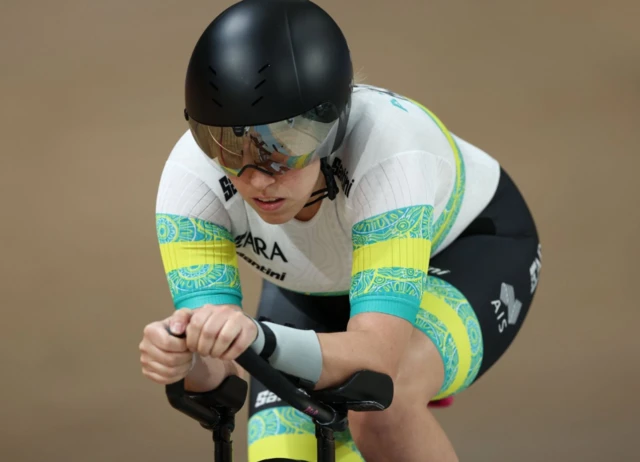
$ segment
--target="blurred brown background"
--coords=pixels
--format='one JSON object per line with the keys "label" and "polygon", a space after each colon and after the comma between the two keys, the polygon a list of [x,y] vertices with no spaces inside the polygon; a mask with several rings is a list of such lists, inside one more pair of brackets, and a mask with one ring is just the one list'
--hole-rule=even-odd
{"label": "blurred brown background", "polygon": [[[163,388],[141,377],[137,348],[144,324],[165,317],[172,309],[155,237],[154,216],[156,189],[165,158],[186,127],[182,114],[184,73],[193,46],[208,22],[232,2],[192,0],[29,1],[3,0],[0,6],[0,103],[2,214],[2,295],[0,460],[9,462],[56,461],[212,461],[209,435],[195,423],[168,407]],[[637,179],[640,111],[640,3],[629,0],[458,1],[430,0],[318,0],[340,23],[350,42],[356,65],[370,82],[419,99],[459,135],[493,154],[515,178],[537,218],[543,246],[543,271],[538,294],[524,330],[503,360],[449,409],[436,411],[463,461],[636,461],[640,406],[639,315],[632,289],[638,278],[639,187],[633,182]],[[259,280],[242,266],[246,308],[254,310],[259,294]],[[235,437],[238,460],[244,460],[246,436],[243,416]]]}

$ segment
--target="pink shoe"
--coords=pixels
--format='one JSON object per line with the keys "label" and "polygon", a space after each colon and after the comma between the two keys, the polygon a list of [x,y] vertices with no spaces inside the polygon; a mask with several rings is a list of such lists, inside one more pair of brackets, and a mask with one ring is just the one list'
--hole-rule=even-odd
{"label": "pink shoe", "polygon": [[439,400],[435,400],[428,403],[428,407],[433,408],[445,408],[450,406],[453,404],[454,398],[453,396],[450,396]]}

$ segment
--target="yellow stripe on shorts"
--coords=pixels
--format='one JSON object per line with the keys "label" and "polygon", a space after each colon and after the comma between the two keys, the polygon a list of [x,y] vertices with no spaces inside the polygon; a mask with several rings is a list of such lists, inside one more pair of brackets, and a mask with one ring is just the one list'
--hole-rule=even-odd
{"label": "yellow stripe on shorts", "polygon": [[448,334],[452,336],[453,340],[458,352],[458,365],[455,377],[447,389],[441,391],[434,399],[438,399],[453,394],[463,387],[468,373],[471,366],[472,356],[471,345],[469,339],[467,330],[457,312],[441,298],[434,294],[429,292],[425,292],[422,299],[421,308],[427,311],[434,316],[446,326]]}

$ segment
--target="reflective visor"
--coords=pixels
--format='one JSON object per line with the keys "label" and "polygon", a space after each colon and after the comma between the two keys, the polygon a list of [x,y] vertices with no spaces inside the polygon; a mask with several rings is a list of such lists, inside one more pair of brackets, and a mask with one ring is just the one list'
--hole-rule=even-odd
{"label": "reflective visor", "polygon": [[191,131],[200,148],[212,159],[216,159],[227,172],[236,176],[241,174],[245,168],[257,168],[270,174],[281,174],[292,168],[303,168],[314,160],[330,155],[338,124],[339,114],[332,104],[323,104],[301,115],[283,121],[262,125],[238,127],[220,127],[203,125],[189,117],[189,124]]}

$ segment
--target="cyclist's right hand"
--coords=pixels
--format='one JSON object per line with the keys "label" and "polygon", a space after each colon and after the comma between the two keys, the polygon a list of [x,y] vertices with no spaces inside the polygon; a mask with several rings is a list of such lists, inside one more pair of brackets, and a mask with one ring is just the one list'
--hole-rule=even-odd
{"label": "cyclist's right hand", "polygon": [[139,345],[141,354],[140,358],[143,375],[155,382],[164,385],[176,382],[186,377],[192,366],[193,354],[188,350],[185,339],[176,337],[167,332],[167,326],[174,335],[180,335],[184,333],[190,318],[191,310],[184,308],[174,312],[171,316],[161,321],[153,322],[144,327],[143,338]]}

